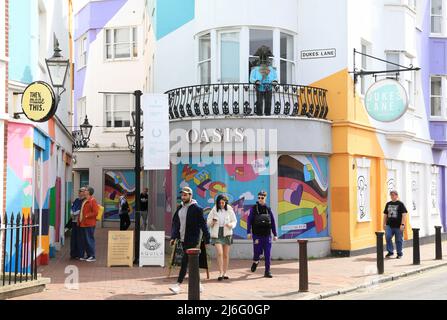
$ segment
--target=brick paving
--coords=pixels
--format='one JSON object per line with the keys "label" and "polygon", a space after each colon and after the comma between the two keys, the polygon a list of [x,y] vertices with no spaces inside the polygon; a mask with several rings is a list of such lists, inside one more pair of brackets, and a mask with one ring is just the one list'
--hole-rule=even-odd
{"label": "brick paving", "polygon": [[[251,260],[230,260],[229,281],[217,282],[218,273],[216,263],[212,261],[210,271],[210,279],[206,280],[206,272],[201,268],[201,275],[204,291],[201,295],[201,299],[265,300],[280,299],[311,299],[322,293],[365,284],[377,278],[375,253],[360,256],[345,258],[326,258],[309,261],[309,293],[298,293],[298,280],[299,264],[297,260],[273,261],[272,266],[273,279],[263,278],[264,268],[262,260],[255,274],[250,272]],[[43,292],[20,297],[14,299],[41,300],[151,300],[170,299],[187,300],[187,277],[184,282],[182,294],[174,295],[167,289],[171,284],[175,283],[179,268],[174,269],[170,278],[167,278],[168,269],[159,267],[116,267],[110,268],[106,267],[107,245],[107,231],[112,229],[97,229],[97,261],[93,263],[69,260],[69,242],[47,266],[40,266],[39,271],[45,277],[51,278],[51,282]],[[435,251],[434,244],[421,246],[421,266],[412,266],[412,248],[404,248],[404,257],[400,260],[392,258],[385,261],[385,276],[408,272],[423,267],[446,264],[447,254],[442,262],[434,260]],[[79,287],[75,288],[67,279],[76,268],[79,272]],[[443,242],[444,254],[447,249]]]}

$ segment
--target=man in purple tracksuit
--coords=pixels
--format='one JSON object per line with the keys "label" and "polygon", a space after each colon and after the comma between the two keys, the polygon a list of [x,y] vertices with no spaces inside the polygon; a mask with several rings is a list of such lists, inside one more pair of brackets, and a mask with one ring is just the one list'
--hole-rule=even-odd
{"label": "man in purple tracksuit", "polygon": [[271,253],[272,239],[271,234],[273,233],[274,236],[273,241],[278,240],[277,235],[275,222],[273,214],[270,208],[266,204],[267,193],[261,190],[258,194],[258,201],[251,209],[247,221],[247,239],[253,239],[253,246],[254,250],[253,263],[251,268],[251,272],[255,272],[260,259],[261,254],[264,254],[265,260],[265,273],[263,277],[272,278],[272,275],[270,271]]}

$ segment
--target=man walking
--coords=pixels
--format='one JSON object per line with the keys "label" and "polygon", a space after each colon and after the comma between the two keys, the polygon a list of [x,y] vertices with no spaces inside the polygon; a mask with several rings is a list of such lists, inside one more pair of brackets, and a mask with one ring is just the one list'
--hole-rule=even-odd
{"label": "man walking", "polygon": [[130,221],[129,210],[130,212],[130,207],[127,200],[127,191],[123,189],[123,193],[122,195],[119,199],[119,207],[120,227],[120,231],[126,231],[129,227],[131,223]]}
{"label": "man walking", "polygon": [[[82,238],[81,245],[81,256],[80,260],[91,262],[96,261],[95,252],[95,240],[94,235],[96,224],[96,218],[98,214],[98,205],[95,198],[93,197],[94,189],[91,187],[87,187],[85,193],[85,200],[82,205],[79,222],[81,237]],[[86,253],[86,256],[83,255]]]}
{"label": "man walking", "polygon": [[272,275],[270,271],[271,259],[271,253],[272,239],[271,234],[273,233],[275,242],[277,239],[277,235],[275,222],[273,214],[270,208],[266,204],[267,192],[261,190],[258,194],[258,201],[251,209],[247,221],[247,239],[253,239],[253,247],[254,251],[253,262],[251,269],[252,272],[255,272],[260,260],[260,256],[264,253],[265,261],[265,270],[264,277],[272,278]]}
{"label": "man walking", "polygon": [[143,222],[142,225],[143,226],[142,231],[147,231],[148,219],[148,188],[144,188],[144,189],[140,196],[140,206],[142,221]]}
{"label": "man walking", "polygon": [[[193,194],[192,189],[188,187],[184,187],[181,191],[181,196],[182,204],[177,209],[173,217],[171,239],[170,243],[172,247],[177,239],[182,245],[184,251],[180,270],[177,282],[175,285],[169,288],[174,294],[178,294],[181,290],[180,286],[183,281],[187,271],[188,261],[188,256],[185,251],[192,248],[200,247],[199,246],[202,239],[201,232],[205,238],[205,244],[209,244],[210,236],[205,219],[203,215],[203,209],[198,206],[197,202],[191,198]],[[202,285],[200,285],[200,290],[202,291]]]}
{"label": "man walking", "polygon": [[80,229],[78,225],[80,212],[81,210],[85,195],[84,196],[85,188],[80,188],[78,193],[78,197],[73,203],[71,209],[71,226],[70,249],[70,255],[71,259],[75,259],[77,260],[81,258],[80,246]]}
{"label": "man walking", "polygon": [[400,259],[403,255],[402,249],[403,247],[403,232],[405,228],[405,224],[407,212],[405,205],[398,199],[398,193],[395,189],[390,192],[391,201],[386,204],[384,211],[384,220],[383,227],[385,231],[386,237],[387,248],[388,254],[385,256],[388,258],[394,256],[394,249],[392,241],[393,235],[395,238],[397,253],[397,259]]}

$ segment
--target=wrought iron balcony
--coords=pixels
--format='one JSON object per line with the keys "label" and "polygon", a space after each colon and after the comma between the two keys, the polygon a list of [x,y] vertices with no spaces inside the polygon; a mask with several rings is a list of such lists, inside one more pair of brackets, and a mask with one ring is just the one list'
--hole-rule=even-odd
{"label": "wrought iron balcony", "polygon": [[[171,120],[178,119],[189,118],[221,116],[236,117],[246,117],[256,115],[255,110],[257,99],[257,92],[256,85],[248,83],[227,83],[225,84],[218,84],[198,85],[179,88],[167,91],[169,99],[169,114]],[[307,86],[283,84],[272,85],[272,104],[271,109],[272,115],[278,116],[301,117],[320,119],[326,119],[329,110],[326,97],[327,90],[319,88]]]}

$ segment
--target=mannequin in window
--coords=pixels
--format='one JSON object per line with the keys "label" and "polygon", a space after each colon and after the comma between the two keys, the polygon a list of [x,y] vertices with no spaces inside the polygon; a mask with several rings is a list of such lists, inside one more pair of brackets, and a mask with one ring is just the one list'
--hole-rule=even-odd
{"label": "mannequin in window", "polygon": [[272,57],[273,55],[269,47],[265,46],[261,46],[256,52],[255,55],[259,57],[259,65],[254,67],[251,71],[250,76],[250,83],[254,83],[256,86],[256,95],[257,99],[256,106],[256,113],[258,116],[271,114],[272,94],[272,85],[278,85],[276,69],[270,66],[269,57]]}

